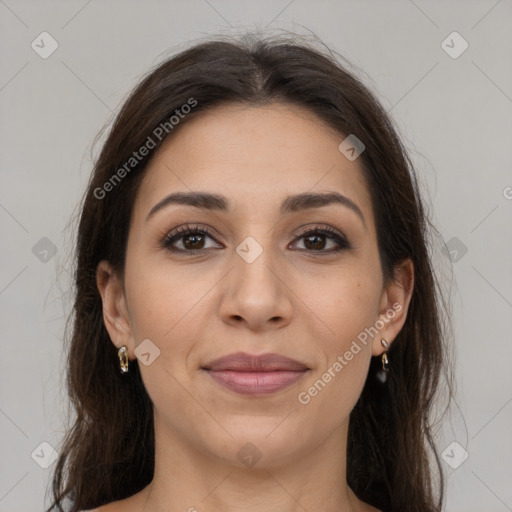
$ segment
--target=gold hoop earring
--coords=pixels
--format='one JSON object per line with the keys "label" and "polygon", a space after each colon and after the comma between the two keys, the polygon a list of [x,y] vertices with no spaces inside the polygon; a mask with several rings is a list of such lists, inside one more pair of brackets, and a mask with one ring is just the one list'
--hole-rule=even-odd
{"label": "gold hoop earring", "polygon": [[126,346],[122,346],[118,351],[118,355],[120,362],[120,370],[122,374],[127,373],[129,370],[128,362],[129,363]]}
{"label": "gold hoop earring", "polygon": [[382,369],[377,372],[377,377],[382,383],[386,382],[389,369],[389,360],[387,354],[389,347],[389,343],[385,339],[381,339],[382,346],[386,349],[383,353],[381,357],[382,365]]}

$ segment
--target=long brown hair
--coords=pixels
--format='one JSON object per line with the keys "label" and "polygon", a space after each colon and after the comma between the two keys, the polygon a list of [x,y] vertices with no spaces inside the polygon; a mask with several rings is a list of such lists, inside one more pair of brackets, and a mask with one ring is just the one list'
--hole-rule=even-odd
{"label": "long brown hair", "polygon": [[[384,386],[374,377],[381,360],[373,357],[364,390],[350,416],[347,453],[347,482],[359,498],[383,510],[415,512],[440,512],[443,500],[443,477],[430,417],[437,395],[438,385],[446,365],[444,301],[429,257],[429,237],[435,232],[426,216],[414,169],[390,118],[375,97],[350,68],[347,60],[293,37],[262,37],[249,34],[241,38],[220,37],[197,43],[161,63],[141,80],[120,110],[99,155],[80,208],[74,275],[75,295],[72,318],[73,330],[67,356],[67,388],[76,417],[63,442],[52,480],[53,502],[48,511],[62,511],[66,502],[70,512],[93,508],[128,497],[148,486],[153,477],[155,447],[152,404],[144,387],[136,360],[127,375],[120,375],[118,355],[104,325],[101,298],[96,285],[96,267],[102,259],[108,260],[122,277],[133,202],[147,165],[164,140],[189,120],[214,106],[230,103],[262,105],[278,101],[307,108],[345,137],[352,133],[366,145],[359,159],[372,198],[382,270],[386,281],[393,279],[393,269],[407,257],[414,263],[415,284],[405,324],[388,352],[393,367]],[[153,142],[151,151],[127,168],[134,151],[148,144],[149,136]],[[169,121],[181,112],[178,123]]]}

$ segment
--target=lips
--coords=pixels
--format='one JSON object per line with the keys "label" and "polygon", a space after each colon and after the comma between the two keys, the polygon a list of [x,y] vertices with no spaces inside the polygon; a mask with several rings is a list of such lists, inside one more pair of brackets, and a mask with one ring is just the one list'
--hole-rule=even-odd
{"label": "lips", "polygon": [[256,372],[279,371],[302,371],[310,369],[305,364],[290,358],[274,353],[258,355],[252,355],[241,352],[222,357],[207,364],[202,368],[213,371],[222,371],[229,370],[241,372]]}
{"label": "lips", "polygon": [[243,395],[265,395],[274,393],[290,386],[306,374],[310,370],[304,363],[276,354],[266,354],[255,356],[244,353],[235,353],[212,361],[203,367],[213,380],[225,388]]}

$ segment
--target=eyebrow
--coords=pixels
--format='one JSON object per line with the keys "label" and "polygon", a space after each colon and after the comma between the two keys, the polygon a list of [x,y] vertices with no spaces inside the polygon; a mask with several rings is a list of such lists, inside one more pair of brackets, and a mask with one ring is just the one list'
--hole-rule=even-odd
{"label": "eyebrow", "polygon": [[[281,215],[314,208],[318,208],[334,204],[338,204],[346,207],[356,213],[366,228],[365,220],[361,210],[357,204],[349,198],[337,192],[329,192],[325,193],[304,193],[288,196],[281,205],[280,210]],[[217,194],[202,192],[176,192],[167,196],[153,206],[146,218],[146,222],[158,211],[172,204],[187,205],[202,209],[227,212],[231,210],[230,202],[226,197]]]}

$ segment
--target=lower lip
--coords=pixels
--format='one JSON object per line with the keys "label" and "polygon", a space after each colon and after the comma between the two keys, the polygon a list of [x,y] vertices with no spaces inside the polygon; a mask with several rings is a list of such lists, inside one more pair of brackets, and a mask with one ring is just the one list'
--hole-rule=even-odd
{"label": "lower lip", "polygon": [[244,372],[228,370],[222,371],[215,371],[207,370],[207,373],[217,382],[226,388],[243,395],[264,395],[271,394],[284,389],[290,386],[306,374],[309,370],[299,371],[276,371],[254,372]]}

